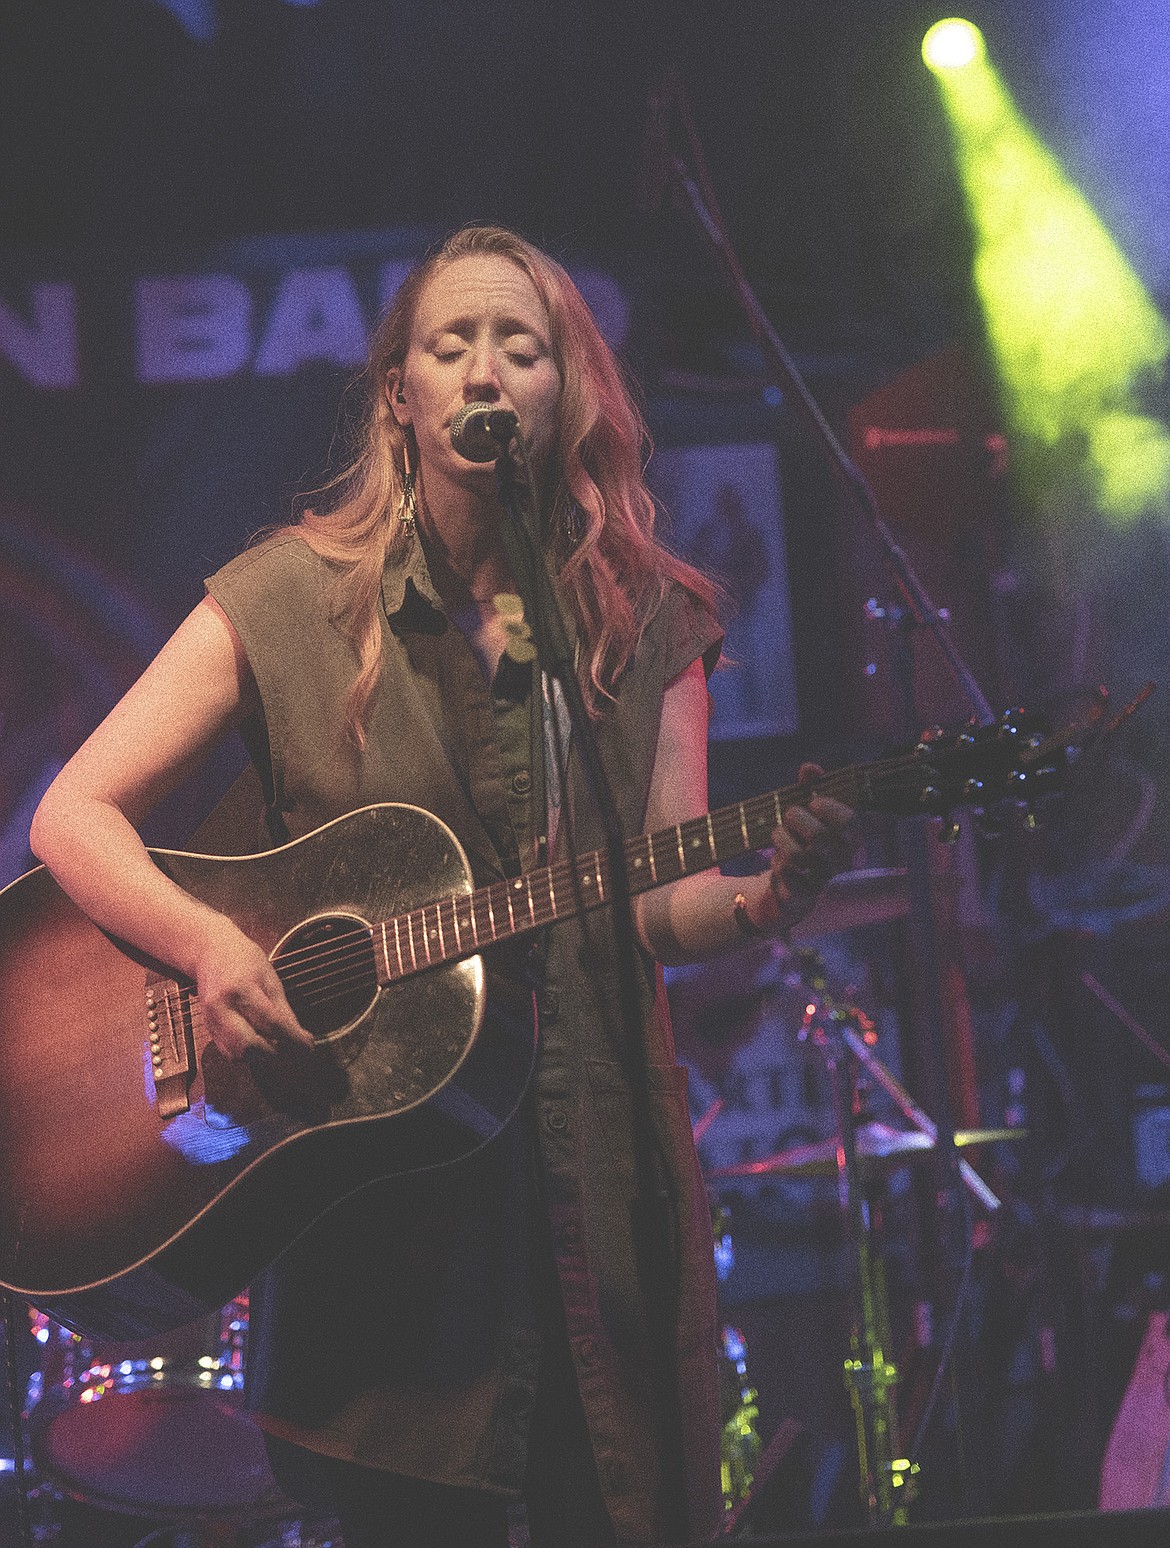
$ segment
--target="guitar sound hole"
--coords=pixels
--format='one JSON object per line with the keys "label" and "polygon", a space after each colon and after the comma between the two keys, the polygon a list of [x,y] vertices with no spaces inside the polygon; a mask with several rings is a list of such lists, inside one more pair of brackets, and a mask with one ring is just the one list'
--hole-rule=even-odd
{"label": "guitar sound hole", "polygon": [[371,931],[363,921],[345,915],[313,918],[286,936],[273,960],[296,1018],[315,1036],[324,1037],[353,1022],[374,1002],[378,987]]}

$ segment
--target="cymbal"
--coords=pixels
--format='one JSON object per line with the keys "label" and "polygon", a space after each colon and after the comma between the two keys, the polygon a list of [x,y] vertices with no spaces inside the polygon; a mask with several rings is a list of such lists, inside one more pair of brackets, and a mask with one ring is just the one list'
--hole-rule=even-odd
{"label": "cymbal", "polygon": [[[838,1174],[839,1136],[790,1148],[769,1156],[709,1170],[706,1174],[711,1179],[752,1177],[773,1175],[807,1177]],[[917,1130],[899,1130],[880,1122],[869,1122],[858,1129],[856,1138],[858,1157],[870,1166],[884,1165],[891,1171],[936,1147],[929,1135]],[[957,1148],[1022,1139],[1028,1131],[1019,1127],[957,1130],[954,1137]]]}

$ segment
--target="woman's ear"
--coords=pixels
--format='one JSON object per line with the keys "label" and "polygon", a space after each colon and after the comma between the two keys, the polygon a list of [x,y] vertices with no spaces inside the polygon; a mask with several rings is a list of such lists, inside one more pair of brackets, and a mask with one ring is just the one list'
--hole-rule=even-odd
{"label": "woman's ear", "polygon": [[384,386],[386,397],[396,421],[404,427],[411,423],[411,416],[403,389],[401,373],[397,370],[393,370],[387,373]]}

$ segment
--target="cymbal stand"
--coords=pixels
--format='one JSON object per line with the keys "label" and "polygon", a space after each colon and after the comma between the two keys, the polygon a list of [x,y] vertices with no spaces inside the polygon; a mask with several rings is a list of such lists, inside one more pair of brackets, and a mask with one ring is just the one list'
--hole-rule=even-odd
{"label": "cymbal stand", "polygon": [[843,1212],[848,1214],[854,1257],[850,1351],[843,1367],[856,1422],[860,1491],[870,1528],[907,1524],[918,1466],[900,1455],[895,1395],[897,1370],[889,1355],[890,1339],[888,1304],[883,1263],[875,1248],[876,1234],[871,1204],[864,1191],[855,1130],[858,1102],[858,1060],[842,1035],[842,1024],[833,1016],[812,1022],[812,1040],[821,1052],[829,1075],[840,1143],[837,1152],[839,1198]]}
{"label": "cymbal stand", "polygon": [[[849,1051],[876,1084],[882,1088],[908,1120],[936,1146],[938,1141],[938,1127],[920,1107],[873,1050],[847,1021],[840,1026],[840,1035]],[[969,1162],[960,1158],[958,1165],[960,1175],[971,1194],[991,1213],[1001,1208],[1001,1200]]]}

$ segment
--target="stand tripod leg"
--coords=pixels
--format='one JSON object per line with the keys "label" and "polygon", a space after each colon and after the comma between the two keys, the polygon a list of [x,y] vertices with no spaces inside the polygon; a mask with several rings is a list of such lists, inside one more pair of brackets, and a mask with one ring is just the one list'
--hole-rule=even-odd
{"label": "stand tripod leg", "polygon": [[863,1190],[855,1137],[856,1063],[841,1049],[828,1049],[826,1055],[841,1142],[838,1151],[838,1187],[843,1210],[847,1212],[854,1251],[853,1310],[849,1355],[843,1367],[856,1422],[860,1490],[870,1528],[906,1524],[917,1467],[900,1455],[895,1395],[898,1371],[889,1356],[889,1316],[884,1269],[879,1256],[872,1250],[874,1237],[871,1206]]}

